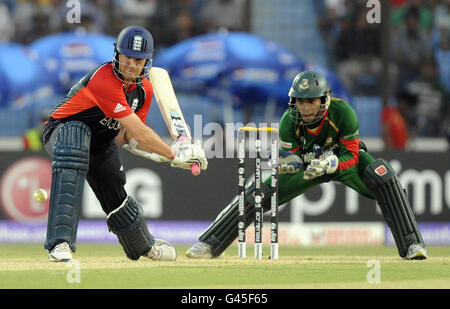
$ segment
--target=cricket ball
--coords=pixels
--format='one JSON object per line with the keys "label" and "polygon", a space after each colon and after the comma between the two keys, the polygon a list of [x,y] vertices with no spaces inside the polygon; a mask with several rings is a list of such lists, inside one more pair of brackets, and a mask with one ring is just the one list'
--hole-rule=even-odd
{"label": "cricket ball", "polygon": [[36,202],[41,203],[45,202],[48,198],[48,194],[47,194],[46,190],[42,189],[38,189],[33,192],[33,198]]}

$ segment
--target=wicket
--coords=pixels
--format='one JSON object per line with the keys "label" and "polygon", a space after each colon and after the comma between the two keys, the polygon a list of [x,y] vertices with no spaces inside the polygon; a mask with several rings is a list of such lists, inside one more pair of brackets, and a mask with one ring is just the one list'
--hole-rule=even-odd
{"label": "wicket", "polygon": [[275,260],[278,259],[278,180],[279,138],[279,133],[278,129],[269,127],[262,128],[248,127],[241,127],[238,131],[238,209],[239,213],[238,218],[238,258],[246,258],[246,247],[245,224],[246,220],[245,207],[245,155],[246,149],[245,144],[246,132],[255,131],[257,135],[255,143],[256,152],[255,169],[255,259],[262,259],[262,239],[263,217],[264,211],[261,204],[262,199],[261,184],[262,170],[261,163],[262,159],[261,154],[261,148],[260,131],[271,132],[271,156],[269,163],[272,178],[271,185],[272,194],[271,195],[271,253],[270,258]]}

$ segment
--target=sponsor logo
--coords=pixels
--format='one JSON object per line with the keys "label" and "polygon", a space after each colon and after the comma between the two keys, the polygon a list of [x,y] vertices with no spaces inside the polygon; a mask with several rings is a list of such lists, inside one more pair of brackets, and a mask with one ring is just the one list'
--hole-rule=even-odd
{"label": "sponsor logo", "polygon": [[292,143],[288,143],[288,142],[281,141],[281,145],[283,148],[287,148],[291,149],[292,147]]}
{"label": "sponsor logo", "polygon": [[108,128],[108,129],[119,130],[121,127],[121,125],[116,119],[112,118],[108,118],[104,117],[101,121],[98,122],[102,125]]}
{"label": "sponsor logo", "polygon": [[3,210],[7,217],[13,220],[21,222],[46,222],[47,218],[49,203],[49,199],[42,203],[36,202],[33,198],[33,192],[37,189],[41,188],[49,192],[51,187],[51,161],[37,157],[29,157],[16,162],[7,169],[3,175],[0,182],[0,203]]}
{"label": "sponsor logo", "polygon": [[127,109],[122,105],[119,103],[118,102],[114,110],[114,113],[118,113],[125,110]]}
{"label": "sponsor logo", "polygon": [[383,165],[380,166],[375,169],[375,173],[380,176],[382,176],[386,174],[387,172],[387,170],[385,166]]}

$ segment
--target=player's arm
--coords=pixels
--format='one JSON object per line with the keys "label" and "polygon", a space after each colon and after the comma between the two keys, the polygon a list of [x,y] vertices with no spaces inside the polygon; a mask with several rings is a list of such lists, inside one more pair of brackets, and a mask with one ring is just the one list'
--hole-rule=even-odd
{"label": "player's arm", "polygon": [[287,111],[283,116],[280,121],[280,142],[279,157],[278,172],[281,174],[294,174],[300,171],[303,166],[303,162],[296,152],[300,149],[297,139],[295,127],[292,122]]}
{"label": "player's arm", "polygon": [[359,162],[359,137],[358,120],[356,114],[352,108],[349,105],[348,108],[344,110],[342,115],[338,119],[337,125],[339,129],[339,141],[338,141],[340,152],[338,170],[344,170],[354,166]]}
{"label": "player's arm", "polygon": [[152,129],[143,123],[135,113],[130,114],[130,115],[117,119],[124,129],[123,136],[121,140],[124,144],[128,144],[132,147],[144,151],[150,153],[155,153],[163,156],[169,159],[173,159],[174,155],[173,155],[171,146],[164,142],[160,136]]}
{"label": "player's arm", "polygon": [[117,119],[124,128],[124,140],[131,149],[133,153],[158,162],[171,162],[171,166],[184,169],[191,169],[191,164],[197,164],[199,168],[205,170],[208,164],[204,151],[199,144],[192,144],[180,141],[175,142],[171,147],[163,141],[160,136],[149,127],[145,125],[135,113],[130,114],[130,115]]}
{"label": "player's arm", "polygon": [[288,111],[286,111],[282,117],[280,121],[280,148],[284,151],[292,153],[296,153],[299,152],[300,148],[298,140],[297,132],[296,127],[292,121],[289,116]]}
{"label": "player's arm", "polygon": [[125,131],[124,127],[121,127],[119,132],[117,136],[116,137],[116,142],[119,147],[124,145],[128,143],[127,142],[125,139]]}

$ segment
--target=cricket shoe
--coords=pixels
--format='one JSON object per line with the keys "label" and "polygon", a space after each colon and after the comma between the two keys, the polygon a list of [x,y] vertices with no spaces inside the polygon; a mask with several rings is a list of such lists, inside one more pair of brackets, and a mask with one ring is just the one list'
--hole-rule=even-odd
{"label": "cricket shoe", "polygon": [[211,245],[207,243],[203,242],[199,242],[194,244],[191,248],[187,250],[186,255],[188,258],[201,259],[208,259],[212,258]]}
{"label": "cricket shoe", "polygon": [[72,259],[72,252],[67,242],[63,242],[58,244],[49,252],[49,259],[50,261],[59,262],[70,262]]}
{"label": "cricket shoe", "polygon": [[427,252],[423,245],[418,243],[414,243],[409,246],[406,257],[404,258],[407,260],[418,260],[427,259]]}
{"label": "cricket shoe", "polygon": [[168,242],[160,239],[155,239],[155,242],[153,246],[150,251],[146,254],[144,256],[149,258],[155,261],[172,261],[176,260],[177,254],[176,250],[174,246]]}

